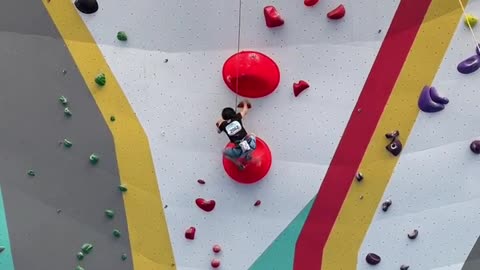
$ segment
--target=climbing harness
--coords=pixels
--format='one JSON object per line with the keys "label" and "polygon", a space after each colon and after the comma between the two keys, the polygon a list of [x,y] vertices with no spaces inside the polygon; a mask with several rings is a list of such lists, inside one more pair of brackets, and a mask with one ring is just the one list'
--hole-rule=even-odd
{"label": "climbing harness", "polygon": [[245,152],[252,150],[251,149],[251,148],[249,144],[246,139],[244,139],[238,144],[244,153]]}
{"label": "climbing harness", "polygon": [[468,17],[467,12],[466,14],[465,8],[462,2],[462,0],[458,0],[459,3],[463,13],[463,15],[466,20],[466,22],[471,33],[473,41],[475,42],[475,45],[478,51],[480,52],[480,46],[477,38],[476,37],[472,27],[469,20],[467,19]]}
{"label": "climbing harness", "polygon": [[237,43],[236,64],[236,78],[235,97],[235,103],[233,107],[235,108],[235,111],[237,111],[238,97],[239,77],[239,63],[238,59],[240,50],[240,46],[241,28],[241,16],[242,4],[242,0],[239,0],[239,5],[238,20],[238,24]]}

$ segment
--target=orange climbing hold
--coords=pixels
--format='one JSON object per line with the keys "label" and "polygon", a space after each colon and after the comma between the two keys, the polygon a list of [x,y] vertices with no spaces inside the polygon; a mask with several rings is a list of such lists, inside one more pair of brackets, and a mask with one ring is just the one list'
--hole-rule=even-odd
{"label": "orange climbing hold", "polygon": [[[256,138],[256,148],[253,153],[251,161],[245,162],[245,168],[242,170],[237,167],[232,161],[224,157],[223,158],[223,165],[226,172],[232,179],[240,183],[245,184],[251,184],[255,183],[259,181],[267,175],[272,163],[272,156],[270,150],[268,146],[264,141],[257,137]],[[233,143],[230,143],[225,147],[229,148],[233,147]]]}
{"label": "orange climbing hold", "polygon": [[267,27],[273,28],[271,27],[276,27],[280,26],[284,24],[284,20],[283,19],[277,10],[274,6],[268,6],[264,7],[264,15]]}
{"label": "orange climbing hold", "polygon": [[340,5],[331,11],[327,13],[327,16],[329,19],[336,20],[340,19],[344,17],[346,12],[345,8],[341,3]]}
{"label": "orange climbing hold", "polygon": [[280,72],[276,63],[269,57],[259,52],[253,51],[243,51],[229,57],[224,63],[222,73],[224,81],[230,90],[241,96],[251,98],[258,98],[266,96],[273,92],[278,86],[280,79]]}

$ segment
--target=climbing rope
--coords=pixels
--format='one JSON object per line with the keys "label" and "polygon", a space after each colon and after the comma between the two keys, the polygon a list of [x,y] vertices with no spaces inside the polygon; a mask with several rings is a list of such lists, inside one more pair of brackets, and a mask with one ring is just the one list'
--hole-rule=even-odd
{"label": "climbing rope", "polygon": [[463,15],[465,19],[467,25],[472,35],[472,38],[475,43],[475,45],[479,52],[480,52],[479,42],[475,35],[475,34],[469,20],[468,21],[468,16],[466,12],[465,8],[462,2],[462,0],[458,0],[459,3],[463,13]]}
{"label": "climbing rope", "polygon": [[239,77],[239,63],[238,59],[240,50],[240,46],[241,28],[241,16],[242,4],[242,0],[239,0],[239,4],[238,21],[238,26],[237,41],[237,45],[236,64],[236,78],[235,97],[235,102],[234,106],[236,112],[237,111],[238,97]]}

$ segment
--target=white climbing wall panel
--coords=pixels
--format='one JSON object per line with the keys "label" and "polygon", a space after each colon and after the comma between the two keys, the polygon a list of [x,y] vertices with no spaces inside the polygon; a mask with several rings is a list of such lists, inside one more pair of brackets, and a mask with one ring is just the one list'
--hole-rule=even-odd
{"label": "white climbing wall panel", "polygon": [[[460,23],[433,83],[443,95],[449,98],[450,102],[443,111],[434,114],[420,113],[385,192],[383,200],[391,198],[394,203],[385,214],[379,207],[362,246],[358,259],[358,270],[364,270],[372,268],[365,261],[365,255],[370,252],[381,254],[382,262],[374,268],[380,270],[394,269],[402,264],[411,265],[410,269],[434,270],[460,270],[480,233],[480,186],[478,158],[470,152],[468,146],[473,139],[478,139],[480,132],[480,94],[478,74],[462,75],[455,69],[458,63],[474,54],[475,45],[468,29],[463,23]],[[476,14],[480,14],[480,2],[471,1],[467,11]],[[419,237],[414,241],[407,239],[407,234],[414,229],[419,229]]]}
{"label": "white climbing wall panel", "polygon": [[[280,67],[281,79],[279,87],[271,96],[253,101],[253,109],[245,123],[248,130],[254,132],[269,144],[274,159],[270,174],[261,182],[251,186],[242,186],[230,180],[224,173],[221,162],[221,151],[228,140],[225,135],[217,135],[214,124],[224,106],[234,106],[235,97],[224,84],[221,75],[222,65],[227,58],[236,52],[238,24],[238,1],[208,0],[153,1],[101,0],[99,11],[92,15],[82,15],[148,135],[163,201],[168,206],[165,210],[178,269],[207,269],[212,258],[211,249],[213,244],[223,245],[222,264],[225,269],[243,270],[249,267],[317,192],[359,94],[399,2],[395,1],[344,1],[348,14],[342,21],[330,22],[326,19],[326,12],[339,4],[334,0],[323,0],[314,8],[306,8],[301,1],[243,1],[242,8],[240,49],[257,50],[271,56]],[[285,25],[277,29],[266,29],[262,8],[267,5],[275,5],[286,21]],[[213,212],[205,213],[197,208],[194,201],[198,197],[216,200],[217,206]],[[312,86],[297,98],[293,98],[292,83],[299,80],[307,80]],[[184,230],[190,226],[196,226],[197,232],[195,241],[185,241]],[[126,31],[130,40],[122,45],[115,38],[117,31]],[[252,204],[258,199],[263,200],[260,208],[254,208]],[[202,187],[195,182],[199,177],[208,183]]]}

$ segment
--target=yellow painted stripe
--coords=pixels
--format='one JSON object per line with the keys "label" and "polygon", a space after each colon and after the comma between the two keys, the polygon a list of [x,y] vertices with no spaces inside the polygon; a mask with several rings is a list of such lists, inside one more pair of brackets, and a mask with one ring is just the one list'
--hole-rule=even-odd
{"label": "yellow painted stripe", "polygon": [[[458,1],[433,0],[398,79],[394,89],[358,170],[364,174],[365,179],[361,184],[353,183],[327,242],[323,259],[322,270],[352,270],[357,269],[357,256],[364,238],[373,218],[398,159],[392,156],[385,148],[388,142],[383,134],[396,130],[400,131],[400,138],[403,144],[410,133],[419,112],[417,105],[418,98],[423,86],[431,84],[440,65],[461,17],[462,13]],[[359,199],[363,194],[364,200]],[[464,4],[469,0],[463,0]]]}
{"label": "yellow painted stripe", "polygon": [[[61,35],[101,112],[113,135],[121,183],[128,185],[129,190],[124,196],[133,264],[135,269],[142,270],[176,269],[170,240],[149,146],[147,137],[141,125],[92,36],[70,0],[43,0],[48,12]],[[101,72],[106,75],[107,84],[100,89],[94,82],[94,77]],[[111,123],[109,119],[111,115],[115,115],[117,121]]]}

